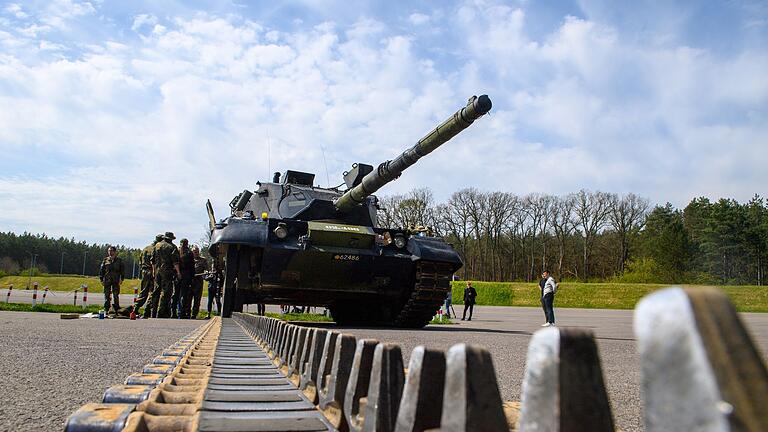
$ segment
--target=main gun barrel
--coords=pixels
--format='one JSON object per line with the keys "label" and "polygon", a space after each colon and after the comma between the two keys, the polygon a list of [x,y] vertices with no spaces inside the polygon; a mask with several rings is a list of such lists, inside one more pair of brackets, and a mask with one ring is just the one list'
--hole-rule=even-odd
{"label": "main gun barrel", "polygon": [[399,177],[403,171],[414,164],[422,157],[428,154],[468,127],[477,119],[488,112],[492,106],[490,98],[486,95],[471,97],[466,106],[459,110],[426,135],[413,146],[394,159],[380,164],[377,169],[366,175],[359,184],[345,192],[335,203],[335,207],[341,212],[349,211],[383,186]]}

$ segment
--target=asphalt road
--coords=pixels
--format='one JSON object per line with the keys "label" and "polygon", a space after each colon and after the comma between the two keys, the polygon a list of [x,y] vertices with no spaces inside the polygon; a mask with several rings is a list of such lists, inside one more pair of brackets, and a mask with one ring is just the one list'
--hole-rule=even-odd
{"label": "asphalt road", "polygon": [[87,402],[99,402],[105,390],[112,385],[122,383],[127,375],[136,372],[164,349],[200,325],[202,321],[176,320],[101,320],[95,319],[61,320],[57,313],[0,312],[0,362],[3,368],[3,377],[0,381],[2,400],[0,404],[0,431],[19,431],[23,430],[62,431],[66,417]]}

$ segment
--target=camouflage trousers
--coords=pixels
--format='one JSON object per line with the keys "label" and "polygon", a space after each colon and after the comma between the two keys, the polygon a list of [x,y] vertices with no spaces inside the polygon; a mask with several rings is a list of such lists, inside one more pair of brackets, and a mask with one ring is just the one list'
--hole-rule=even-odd
{"label": "camouflage trousers", "polygon": [[190,318],[190,309],[192,298],[192,289],[193,277],[183,274],[178,284],[179,296],[179,318]]}
{"label": "camouflage trousers", "polygon": [[[191,319],[196,319],[200,309],[204,281],[202,277],[195,277],[192,280],[189,292],[184,298],[183,307],[183,316],[193,318]],[[191,309],[191,315],[190,312],[190,307]]]}
{"label": "camouflage trousers", "polygon": [[[160,318],[169,318],[171,315],[171,302],[173,294],[174,277],[172,272],[165,273],[158,273],[155,277],[155,287],[152,293],[152,302],[153,316]],[[155,308],[157,311],[156,316],[154,312]]]}
{"label": "camouflage trousers", "polygon": [[[108,279],[105,278],[103,282],[104,290],[104,309],[105,313],[109,312],[111,304],[114,303],[115,313],[120,308],[119,303],[120,286],[118,280]],[[114,300],[112,303],[112,297]]]}
{"label": "camouflage trousers", "polygon": [[154,278],[151,269],[143,269],[142,271],[141,288],[135,304],[135,310],[138,314],[138,310],[147,303],[147,307],[145,308],[144,317],[148,319],[151,315],[151,311],[149,299],[154,287]]}

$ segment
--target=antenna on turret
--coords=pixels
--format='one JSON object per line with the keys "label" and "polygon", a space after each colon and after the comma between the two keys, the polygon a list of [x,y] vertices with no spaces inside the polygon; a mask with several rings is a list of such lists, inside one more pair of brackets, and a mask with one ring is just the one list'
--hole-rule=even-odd
{"label": "antenna on turret", "polygon": [[271,144],[270,139],[269,130],[267,127],[267,135],[268,155],[268,172],[271,172]]}
{"label": "antenna on turret", "polygon": [[326,184],[329,188],[331,186],[330,182],[329,175],[326,158],[323,144],[321,143],[320,143],[323,159],[326,175]]}

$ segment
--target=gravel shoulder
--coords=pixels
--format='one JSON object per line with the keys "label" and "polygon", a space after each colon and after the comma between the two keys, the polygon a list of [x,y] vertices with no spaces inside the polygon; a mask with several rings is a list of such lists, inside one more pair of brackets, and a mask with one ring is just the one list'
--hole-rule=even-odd
{"label": "gravel shoulder", "polygon": [[101,320],[95,319],[61,320],[58,314],[15,312],[0,312],[0,363],[4,368],[4,376],[1,381],[4,402],[0,406],[0,431],[34,430],[45,431],[61,431],[67,417],[84,403],[100,401],[104,391],[112,385],[121,383],[127,375],[138,371],[163,349],[201,325],[202,321],[176,320]]}

